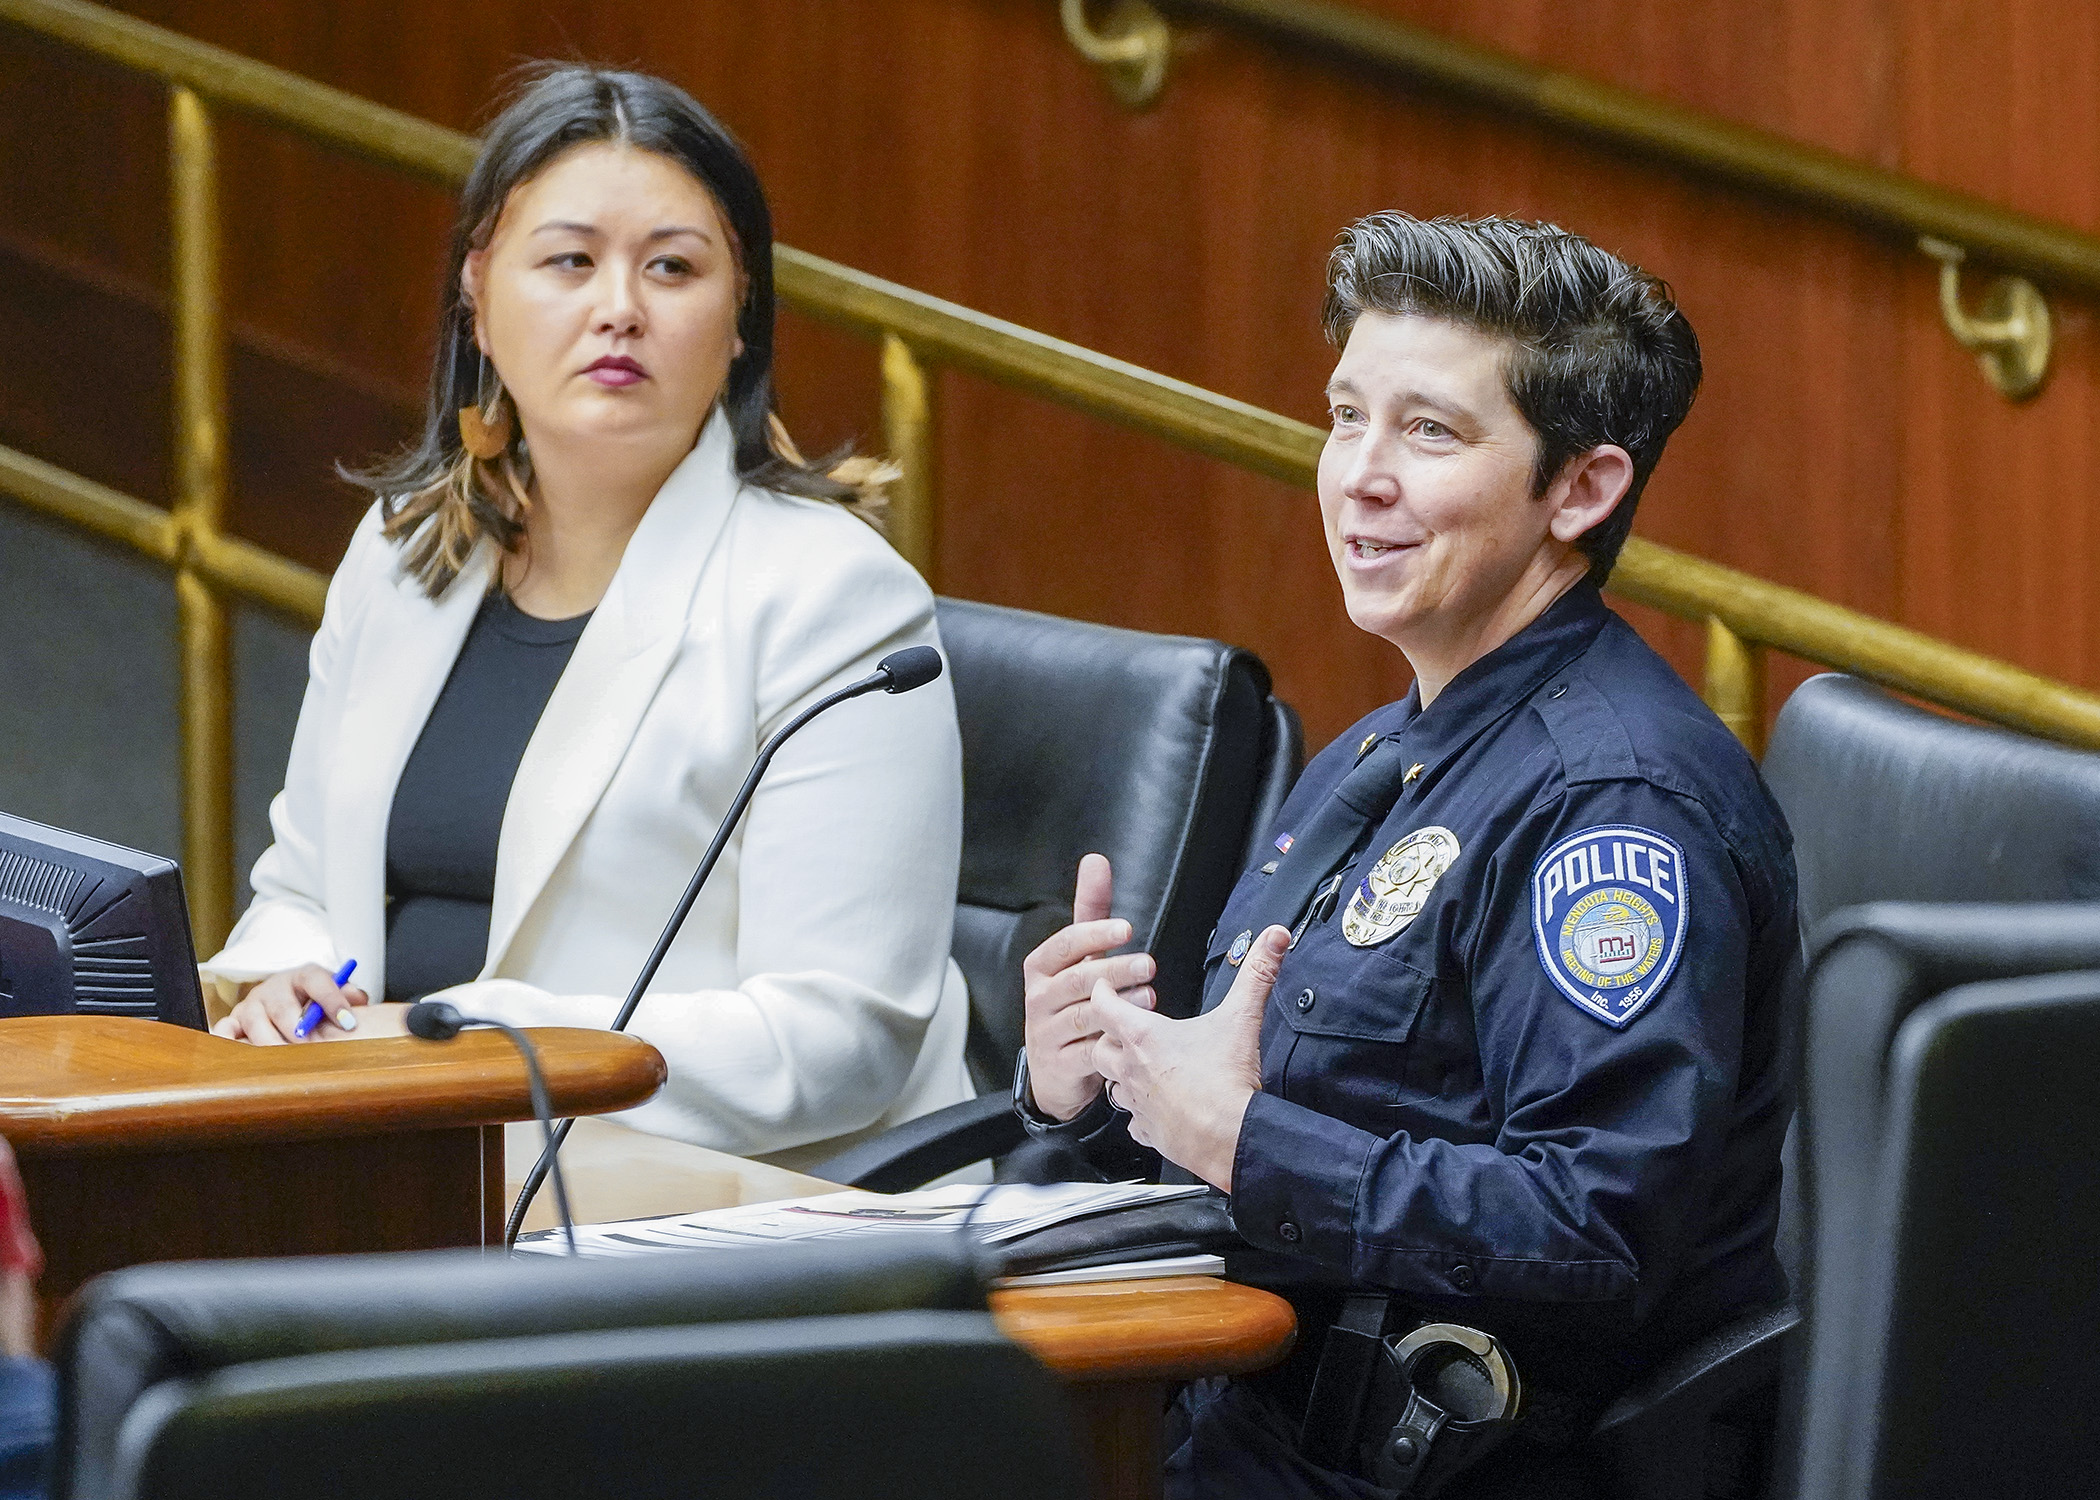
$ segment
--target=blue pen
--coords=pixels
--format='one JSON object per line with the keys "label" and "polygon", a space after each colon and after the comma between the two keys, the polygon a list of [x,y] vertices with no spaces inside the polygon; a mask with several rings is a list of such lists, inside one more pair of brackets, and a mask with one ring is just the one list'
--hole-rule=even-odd
{"label": "blue pen", "polygon": [[[311,1001],[305,1008],[293,1032],[294,1040],[303,1040],[326,1019],[324,1007],[317,1001]],[[347,983],[357,966],[355,958],[345,961],[332,979],[338,989]]]}

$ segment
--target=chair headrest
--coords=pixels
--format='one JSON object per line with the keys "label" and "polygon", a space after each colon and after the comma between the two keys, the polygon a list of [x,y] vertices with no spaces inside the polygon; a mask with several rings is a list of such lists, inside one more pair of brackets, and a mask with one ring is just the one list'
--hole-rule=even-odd
{"label": "chair headrest", "polygon": [[1805,1037],[1808,1058],[1804,1112],[1814,1135],[1864,1141],[1876,1139],[1890,1045],[1906,1017],[1926,1000],[1961,985],[2030,975],[2100,968],[2100,903],[1881,903],[1851,907],[1823,923],[1813,936],[1808,974]]}
{"label": "chair headrest", "polygon": [[[1199,976],[1207,929],[1241,867],[1249,811],[1258,799],[1263,749],[1273,737],[1267,672],[1252,654],[1214,641],[1133,631],[945,598],[937,605],[962,728],[964,768],[964,849],[959,886],[959,905],[1012,914],[1069,912],[1077,861],[1090,851],[1106,854],[1116,869],[1116,912],[1132,921],[1136,944],[1155,953],[1164,976]],[[1013,933],[988,930],[976,939],[988,956],[1012,957]],[[974,991],[995,978],[989,967],[984,975],[966,970]]]}
{"label": "chair headrest", "polygon": [[386,1500],[569,1500],[581,1494],[676,1500],[701,1492],[768,1500],[897,1495],[948,1500],[983,1494],[988,1474],[1014,1500],[1074,1500],[1087,1491],[1063,1394],[1051,1374],[980,1312],[914,1310],[755,1322],[593,1331],[277,1358],[161,1383],[143,1397],[120,1432],[108,1500],[265,1500],[320,1492]]}
{"label": "chair headrest", "polygon": [[80,1292],[59,1338],[59,1494],[101,1494],[106,1476],[67,1472],[74,1457],[110,1453],[116,1429],[141,1393],[160,1381],[259,1360],[350,1350],[582,1331],[924,1308],[979,1310],[986,1306],[985,1265],[963,1235],[940,1235],[904,1244],[862,1241],[648,1255],[625,1260],[493,1255],[478,1250],[138,1266],[99,1277]]}
{"label": "chair headrest", "polygon": [[1814,677],[1792,693],[1780,715],[1761,769],[1795,833],[1803,926],[1810,931],[1837,909],[1867,901],[2060,901],[2100,897],[2100,756],[1999,729],[1962,722],[1902,702],[1875,686],[1838,673]]}
{"label": "chair headrest", "polygon": [[2076,901],[2005,903],[1963,902],[1938,903],[1883,901],[1853,906],[1826,920],[1812,936],[1810,983],[1832,981],[1828,970],[1841,952],[1869,944],[1884,955],[1911,1006],[1957,985],[2028,975],[2100,967],[2100,902]]}

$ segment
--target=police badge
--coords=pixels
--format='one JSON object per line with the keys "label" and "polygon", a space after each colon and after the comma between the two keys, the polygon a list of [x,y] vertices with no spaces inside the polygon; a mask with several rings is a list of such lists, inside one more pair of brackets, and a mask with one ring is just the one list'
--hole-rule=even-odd
{"label": "police badge", "polygon": [[1533,926],[1543,967],[1555,984],[1576,1006],[1619,1029],[1648,1005],[1675,968],[1690,919],[1682,851],[1672,841],[1652,831],[1627,825],[1590,828],[1559,842],[1538,859],[1532,878]]}
{"label": "police badge", "polygon": [[1342,921],[1343,936],[1353,946],[1367,947],[1382,943],[1406,928],[1423,909],[1437,880],[1458,857],[1462,849],[1454,834],[1445,828],[1433,826],[1417,830],[1389,849],[1360,883],[1351,898]]}

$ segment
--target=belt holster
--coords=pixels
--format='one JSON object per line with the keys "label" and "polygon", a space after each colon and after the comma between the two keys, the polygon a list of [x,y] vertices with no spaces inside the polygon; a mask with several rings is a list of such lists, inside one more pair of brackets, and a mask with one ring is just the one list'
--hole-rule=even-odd
{"label": "belt holster", "polygon": [[1393,1300],[1379,1293],[1348,1296],[1323,1345],[1301,1429],[1300,1450],[1312,1461],[1332,1470],[1354,1473],[1395,1494],[1426,1500],[1495,1447],[1514,1427],[1521,1411],[1522,1391],[1514,1363],[1492,1335],[1455,1324],[1422,1324],[1400,1339],[1388,1333]]}

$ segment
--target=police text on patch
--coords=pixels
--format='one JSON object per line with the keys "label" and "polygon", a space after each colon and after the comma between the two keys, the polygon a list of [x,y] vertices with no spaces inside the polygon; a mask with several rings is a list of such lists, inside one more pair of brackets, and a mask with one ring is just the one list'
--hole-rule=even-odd
{"label": "police text on patch", "polygon": [[1532,875],[1533,926],[1541,962],[1558,989],[1579,1007],[1615,1028],[1624,1026],[1653,1000],[1676,966],[1691,918],[1681,850],[1674,842],[1651,830],[1630,826],[1600,826],[1563,838],[1539,858]]}

